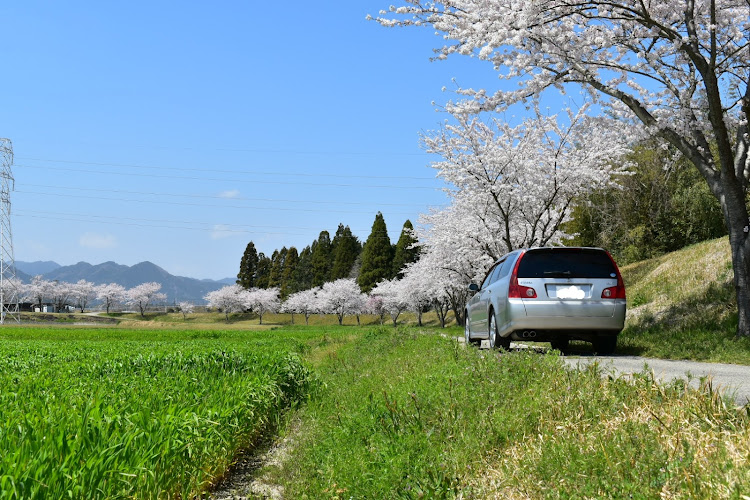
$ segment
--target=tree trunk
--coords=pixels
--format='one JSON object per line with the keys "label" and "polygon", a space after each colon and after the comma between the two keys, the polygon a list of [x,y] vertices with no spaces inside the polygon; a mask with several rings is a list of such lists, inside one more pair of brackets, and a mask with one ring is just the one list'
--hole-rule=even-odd
{"label": "tree trunk", "polygon": [[[734,274],[734,282],[737,302],[738,316],[737,337],[750,336],[750,244],[749,233],[730,229],[730,243],[732,255],[732,263]],[[745,227],[750,230],[749,225]]]}
{"label": "tree trunk", "polygon": [[722,165],[722,170],[718,182],[711,183],[711,179],[707,179],[712,192],[720,202],[729,236],[738,312],[738,318],[737,337],[750,336],[750,221],[742,181],[733,174],[733,165]]}
{"label": "tree trunk", "polygon": [[445,328],[446,324],[446,318],[448,310],[448,306],[442,302],[438,300],[433,300],[433,308],[438,316],[439,320],[440,320],[441,328]]}

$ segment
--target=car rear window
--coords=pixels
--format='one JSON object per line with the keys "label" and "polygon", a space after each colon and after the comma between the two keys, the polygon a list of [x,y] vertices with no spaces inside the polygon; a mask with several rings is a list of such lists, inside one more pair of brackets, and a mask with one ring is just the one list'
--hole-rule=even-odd
{"label": "car rear window", "polygon": [[604,251],[595,249],[549,248],[547,249],[532,249],[524,254],[518,268],[517,278],[615,278],[617,273],[611,258]]}

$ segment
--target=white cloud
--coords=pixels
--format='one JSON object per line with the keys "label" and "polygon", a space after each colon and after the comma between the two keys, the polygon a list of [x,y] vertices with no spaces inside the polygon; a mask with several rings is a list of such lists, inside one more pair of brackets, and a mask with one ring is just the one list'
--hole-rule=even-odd
{"label": "white cloud", "polygon": [[117,240],[113,235],[107,234],[85,233],[79,238],[79,243],[83,248],[104,249],[113,248],[117,246]]}
{"label": "white cloud", "polygon": [[235,189],[236,190],[229,190],[218,193],[220,198],[231,199],[235,199],[239,197],[240,195],[240,191]]}
{"label": "white cloud", "polygon": [[211,234],[211,239],[215,240],[222,239],[234,236],[238,234],[238,232],[232,230],[229,226],[222,224],[214,225],[213,230]]}

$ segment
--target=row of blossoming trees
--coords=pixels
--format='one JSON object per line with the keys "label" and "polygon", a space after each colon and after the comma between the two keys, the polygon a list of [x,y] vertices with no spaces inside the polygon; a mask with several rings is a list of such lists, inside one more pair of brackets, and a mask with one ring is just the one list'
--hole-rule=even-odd
{"label": "row of blossoming trees", "polygon": [[[161,284],[153,282],[144,283],[128,289],[116,283],[97,285],[84,279],[74,283],[55,280],[46,280],[41,276],[35,276],[28,285],[18,281],[12,285],[18,292],[19,297],[22,302],[30,303],[42,312],[44,304],[52,304],[57,312],[72,306],[84,312],[89,305],[95,301],[100,301],[108,313],[112,310],[124,306],[132,307],[144,315],[148,307],[155,303],[162,302],[166,299],[166,295],[160,292]],[[185,308],[190,308],[190,304],[185,304]]]}
{"label": "row of blossoming trees", "polygon": [[323,286],[294,293],[281,302],[279,288],[261,289],[256,288],[246,289],[238,285],[230,285],[207,294],[205,298],[209,306],[221,310],[229,321],[229,313],[251,310],[258,315],[261,325],[265,312],[283,312],[291,314],[293,323],[295,313],[304,316],[306,324],[313,314],[335,314],[340,325],[346,315],[355,316],[359,325],[361,315],[368,314],[379,316],[381,323],[388,314],[395,327],[401,313],[408,310],[415,312],[420,325],[423,311],[430,306],[443,313],[439,315],[444,327],[448,303],[441,304],[429,291],[421,289],[411,280],[405,278],[381,281],[369,294],[362,293],[355,279],[341,279],[323,284]]}

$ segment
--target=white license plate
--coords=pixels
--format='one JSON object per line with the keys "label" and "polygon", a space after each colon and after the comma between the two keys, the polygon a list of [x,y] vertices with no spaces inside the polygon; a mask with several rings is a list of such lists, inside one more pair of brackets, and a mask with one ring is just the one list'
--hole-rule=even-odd
{"label": "white license plate", "polygon": [[581,300],[588,297],[590,293],[590,285],[547,285],[547,292],[549,297],[564,300]]}

